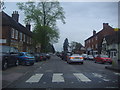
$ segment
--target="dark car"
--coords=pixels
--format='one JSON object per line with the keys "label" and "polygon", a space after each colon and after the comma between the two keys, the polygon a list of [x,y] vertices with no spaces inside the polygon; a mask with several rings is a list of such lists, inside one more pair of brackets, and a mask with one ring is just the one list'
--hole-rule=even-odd
{"label": "dark car", "polygon": [[35,57],[30,53],[26,52],[20,52],[18,56],[19,62],[20,64],[25,65],[33,65],[35,61]]}
{"label": "dark car", "polygon": [[37,62],[42,60],[40,54],[41,53],[32,53],[32,54],[35,58],[36,63]]}
{"label": "dark car", "polygon": [[40,55],[42,60],[47,60],[46,53],[41,53]]}
{"label": "dark car", "polygon": [[70,52],[62,52],[61,59],[67,61],[67,59],[68,59],[71,54],[72,56],[72,53]]}
{"label": "dark car", "polygon": [[12,65],[17,66],[19,65],[19,61],[17,57],[18,55],[18,49],[14,47],[6,46],[0,46],[0,55],[2,62],[2,70],[6,70],[9,66],[14,66]]}

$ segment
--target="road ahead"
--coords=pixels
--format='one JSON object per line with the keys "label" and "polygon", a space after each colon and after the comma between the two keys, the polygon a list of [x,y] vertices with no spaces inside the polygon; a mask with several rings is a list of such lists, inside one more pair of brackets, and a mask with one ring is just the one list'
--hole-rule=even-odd
{"label": "road ahead", "polygon": [[[118,77],[120,77],[120,73],[118,73],[105,69],[105,66],[110,64],[102,64],[94,63],[94,61],[86,60],[85,60],[83,65],[81,64],[71,64],[65,63],[67,62],[60,59],[60,58],[56,56],[52,56],[51,59],[46,61],[34,63],[36,64],[33,66],[23,66],[13,67],[14,70],[12,70],[12,68],[3,72],[3,78],[5,78],[5,76],[6,72],[10,72],[10,70],[16,72],[21,72],[25,73],[23,74],[16,80],[7,86],[6,88],[118,88]],[[13,77],[8,77],[11,78],[15,78]],[[20,69],[17,69],[18,68]],[[4,84],[4,81],[3,82]]]}

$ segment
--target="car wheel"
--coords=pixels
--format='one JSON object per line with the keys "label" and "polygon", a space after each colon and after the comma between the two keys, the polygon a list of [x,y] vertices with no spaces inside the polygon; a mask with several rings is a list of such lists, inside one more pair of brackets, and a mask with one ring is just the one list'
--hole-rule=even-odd
{"label": "car wheel", "polygon": [[22,62],[22,65],[25,66],[27,64],[24,62]]}
{"label": "car wheel", "polygon": [[108,63],[111,64],[112,64],[112,62]]}
{"label": "car wheel", "polygon": [[8,63],[5,59],[5,61],[3,65],[2,69],[5,70],[8,68]]}
{"label": "car wheel", "polygon": [[17,58],[15,65],[16,66],[20,65],[19,64],[19,60]]}
{"label": "car wheel", "polygon": [[67,61],[68,64],[71,64],[71,62]]}
{"label": "car wheel", "polygon": [[31,65],[34,65],[34,63],[31,63]]}
{"label": "car wheel", "polygon": [[101,63],[103,64],[106,63],[102,61]]}
{"label": "car wheel", "polygon": [[95,59],[95,63],[98,63],[96,61]]}
{"label": "car wheel", "polygon": [[83,62],[80,63],[83,64]]}

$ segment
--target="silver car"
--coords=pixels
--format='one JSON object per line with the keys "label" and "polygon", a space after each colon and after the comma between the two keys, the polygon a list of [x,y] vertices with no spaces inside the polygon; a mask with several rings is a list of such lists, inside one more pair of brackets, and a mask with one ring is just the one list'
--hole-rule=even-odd
{"label": "silver car", "polygon": [[68,57],[70,58],[67,59],[67,63],[70,63],[68,64],[75,62],[83,64],[84,59],[83,59],[82,55],[76,54],[74,54]]}

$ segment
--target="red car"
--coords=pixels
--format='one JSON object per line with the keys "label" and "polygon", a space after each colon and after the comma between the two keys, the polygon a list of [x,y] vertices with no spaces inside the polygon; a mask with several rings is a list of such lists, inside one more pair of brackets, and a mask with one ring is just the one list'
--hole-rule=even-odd
{"label": "red car", "polygon": [[96,64],[96,62],[104,63],[102,64],[107,63],[113,64],[112,63],[112,59],[110,58],[106,55],[98,55],[98,56],[94,58]]}

